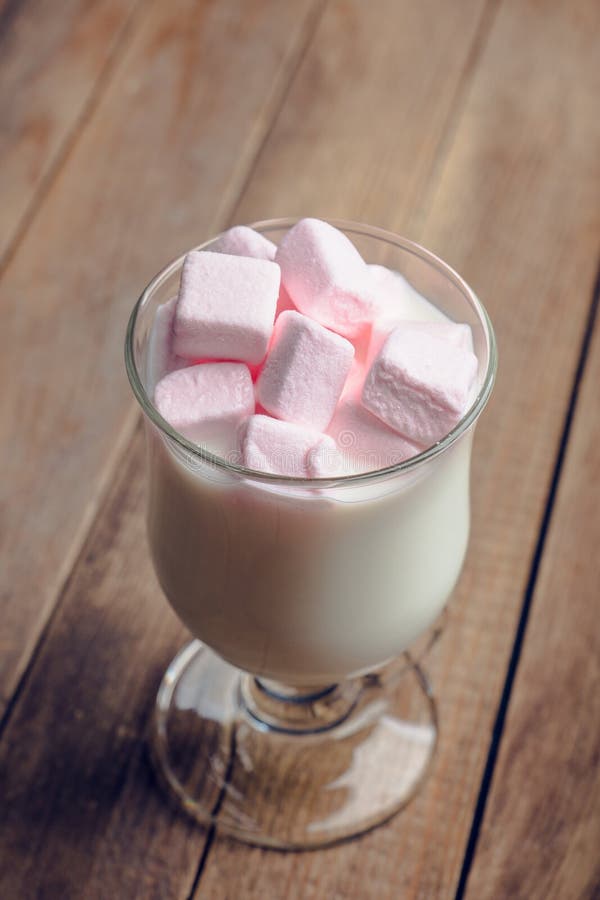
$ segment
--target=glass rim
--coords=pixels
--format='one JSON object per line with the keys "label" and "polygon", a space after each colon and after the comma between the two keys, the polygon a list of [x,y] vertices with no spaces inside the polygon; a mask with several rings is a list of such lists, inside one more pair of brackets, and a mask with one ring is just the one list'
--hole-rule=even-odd
{"label": "glass rim", "polygon": [[[173,428],[160,414],[147,394],[135,362],[133,347],[137,318],[144,303],[182,264],[189,250],[172,260],[152,278],[135,303],[128,322],[125,343],[125,365],[129,381],[135,397],[146,417],[166,436],[189,454],[217,468],[252,480],[278,485],[321,488],[375,481],[414,470],[445,452],[474,424],[488,402],[495,380],[497,368],[497,346],[493,327],[486,309],[470,286],[454,269],[433,253],[415,242],[389,231],[370,225],[338,219],[326,219],[328,223],[348,233],[377,239],[412,254],[431,265],[441,274],[456,285],[471,303],[482,323],[487,341],[488,363],[481,386],[472,404],[453,429],[435,444],[412,457],[389,466],[352,474],[314,478],[278,475],[253,469],[231,462],[188,440]],[[260,232],[279,229],[288,229],[298,222],[299,218],[287,217],[256,221],[247,226]],[[217,234],[192,250],[206,249],[221,235]]]}

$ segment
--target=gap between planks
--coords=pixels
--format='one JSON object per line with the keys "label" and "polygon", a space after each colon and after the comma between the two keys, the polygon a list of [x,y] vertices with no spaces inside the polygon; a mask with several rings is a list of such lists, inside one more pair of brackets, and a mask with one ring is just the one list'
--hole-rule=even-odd
{"label": "gap between planks", "polygon": [[573,379],[571,392],[562,430],[537,541],[532,560],[528,579],[507,672],[495,719],[487,757],[456,892],[455,900],[464,900],[470,872],[476,855],[478,841],[491,788],[503,734],[505,722],[526,634],[533,596],[551,522],[558,488],[564,464],[594,329],[597,324],[600,301],[600,260],[580,350],[578,363]]}
{"label": "gap between planks", "polygon": [[499,9],[504,0],[488,0],[482,12],[469,54],[466,59],[463,71],[457,85],[432,163],[428,186],[424,193],[424,200],[414,215],[413,224],[414,235],[420,235],[425,225],[428,210],[432,208],[437,190],[443,178],[444,164],[449,154],[465,108],[469,88],[475,76],[478,65],[489,38]]}
{"label": "gap between planks", "polygon": [[[0,260],[0,280],[4,274],[18,250],[38,212],[42,207],[49,192],[65,166],[87,124],[91,119],[113,76],[123,53],[134,33],[134,22],[144,5],[143,0],[136,0],[131,10],[117,34],[103,67],[100,71],[87,99],[72,126],[66,133],[55,153],[55,158],[35,189],[19,220]],[[12,0],[9,0],[9,4],[2,14],[9,16],[8,23],[17,11],[17,0],[13,9]],[[0,30],[5,24],[0,19]]]}
{"label": "gap between planks", "polygon": [[21,0],[6,0],[5,4],[0,10],[0,38],[11,26],[18,11],[18,8],[21,4]]}
{"label": "gap between planks", "polygon": [[235,213],[250,181],[263,151],[286,100],[300,67],[319,25],[327,4],[328,0],[315,0],[312,10],[307,16],[298,40],[295,55],[289,69],[282,65],[280,75],[275,81],[272,92],[266,103],[263,113],[257,120],[255,127],[251,132],[246,146],[242,148],[240,155],[241,162],[232,175],[229,188],[226,192],[223,200],[213,219],[212,234],[232,224]]}
{"label": "gap between planks", "polygon": [[97,494],[90,502],[82,517],[79,540],[74,540],[63,564],[63,572],[55,600],[39,632],[32,643],[26,663],[14,689],[7,701],[4,711],[0,718],[0,741],[16,707],[40,653],[73,575],[86,549],[88,538],[109,499],[110,490],[114,480],[114,473],[121,464],[133,440],[139,419],[137,407],[129,410],[113,446],[113,450],[101,472]]}

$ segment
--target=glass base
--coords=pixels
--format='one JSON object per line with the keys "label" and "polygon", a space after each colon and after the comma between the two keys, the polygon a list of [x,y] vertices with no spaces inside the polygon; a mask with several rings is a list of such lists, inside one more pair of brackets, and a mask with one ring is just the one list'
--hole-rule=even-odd
{"label": "glass base", "polygon": [[180,806],[198,822],[250,844],[281,849],[309,849],[331,844],[367,831],[389,819],[413,797],[427,775],[434,753],[438,734],[436,708],[426,677],[407,654],[372,674],[317,688],[295,688],[257,679],[233,667],[197,641],[193,641],[172,660],[159,689],[151,739],[152,755],[158,774]]}

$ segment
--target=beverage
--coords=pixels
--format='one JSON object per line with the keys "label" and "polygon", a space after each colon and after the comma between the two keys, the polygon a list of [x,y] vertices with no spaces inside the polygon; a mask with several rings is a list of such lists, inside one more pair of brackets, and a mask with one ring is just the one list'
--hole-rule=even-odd
{"label": "beverage", "polygon": [[[347,226],[368,263],[381,263],[406,275],[414,286],[411,302],[414,320],[468,323],[478,364],[471,403],[454,429],[434,445],[408,458],[394,456],[393,447],[350,446],[357,435],[331,424],[343,460],[342,476],[311,480],[247,471],[240,463],[235,427],[212,430],[200,448],[173,431],[152,406],[146,367],[148,343],[156,309],[176,292],[182,259],[165,269],[147,289],[131,319],[128,341],[130,379],[146,414],[149,467],[148,535],[154,566],[167,599],[195,637],[203,641],[173,663],[167,692],[160,701],[160,763],[172,788],[200,821],[214,821],[208,804],[170,757],[168,728],[178,709],[190,714],[189,694],[200,678],[215,695],[196,704],[198,735],[207,717],[236,729],[238,754],[244,738],[246,758],[255,758],[256,771],[283,750],[282,735],[322,734],[318,759],[333,759],[352,736],[352,718],[363,710],[362,728],[371,723],[367,744],[380,729],[381,698],[375,702],[372,685],[358,676],[380,670],[424,633],[440,614],[460,575],[469,536],[469,472],[474,425],[490,394],[496,369],[492,328],[477,298],[455,273],[426,251],[396,237],[364,226]],[[225,814],[225,830],[255,843],[280,846],[318,845],[360,831],[390,814],[413,792],[429,762],[436,737],[429,700],[424,696],[418,725],[406,727],[404,712],[398,716],[397,740],[420,756],[409,781],[371,809],[355,810],[341,826],[306,829],[306,823],[286,837],[285,799],[289,785],[282,782],[269,809],[270,820],[246,827],[252,785],[244,779]],[[277,243],[289,223],[266,223],[263,232]],[[306,789],[313,805],[325,802],[315,776]],[[351,374],[341,401],[352,403],[355,389]],[[354,338],[359,360],[374,352]],[[295,737],[288,752],[302,753]],[[337,685],[354,684],[347,695]],[[388,720],[396,715],[386,699]],[[219,719],[216,704],[229,711]],[[418,738],[420,728],[426,728],[427,739]],[[327,698],[315,711],[315,698]]]}
{"label": "beverage", "polygon": [[[152,557],[163,591],[188,629],[235,666],[264,677],[300,685],[324,684],[375,667],[405,650],[437,618],[457,580],[465,555],[469,529],[469,473],[472,433],[467,432],[442,456],[413,467],[404,473],[315,487],[262,481],[214,467],[188,454],[149,424],[150,491],[148,529]],[[220,436],[209,435],[208,448],[225,459],[235,454],[235,432],[224,430]],[[421,300],[423,321],[436,317],[427,301]],[[382,468],[394,461],[373,453],[371,462]],[[345,472],[350,470],[353,460],[346,458]]]}

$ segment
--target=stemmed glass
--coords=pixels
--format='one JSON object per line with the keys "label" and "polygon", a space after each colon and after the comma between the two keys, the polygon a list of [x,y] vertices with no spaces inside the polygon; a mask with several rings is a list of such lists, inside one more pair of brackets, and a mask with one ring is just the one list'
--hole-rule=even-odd
{"label": "stemmed glass", "polygon": [[[170,663],[158,691],[151,741],[152,755],[159,775],[177,802],[196,820],[249,843],[293,850],[321,846],[361,833],[387,820],[412,798],[429,770],[438,737],[437,708],[424,672],[409,653],[441,614],[460,574],[469,535],[469,472],[474,427],[492,391],[496,367],[495,339],[487,313],[469,286],[445,263],[415,243],[371,226],[336,221],[369,263],[380,263],[398,272],[452,320],[470,324],[479,365],[477,393],[470,408],[450,434],[420,455],[394,466],[382,459],[374,471],[328,479],[303,479],[275,476],[243,468],[235,458],[219,458],[176,433],[154,408],[147,376],[148,339],[157,307],[177,293],[183,257],[164,268],[145,289],[132,312],[126,337],[126,366],[131,385],[145,416],[149,468],[148,537],[154,566],[167,600],[195,637]],[[277,243],[294,220],[256,222],[253,227]]]}

